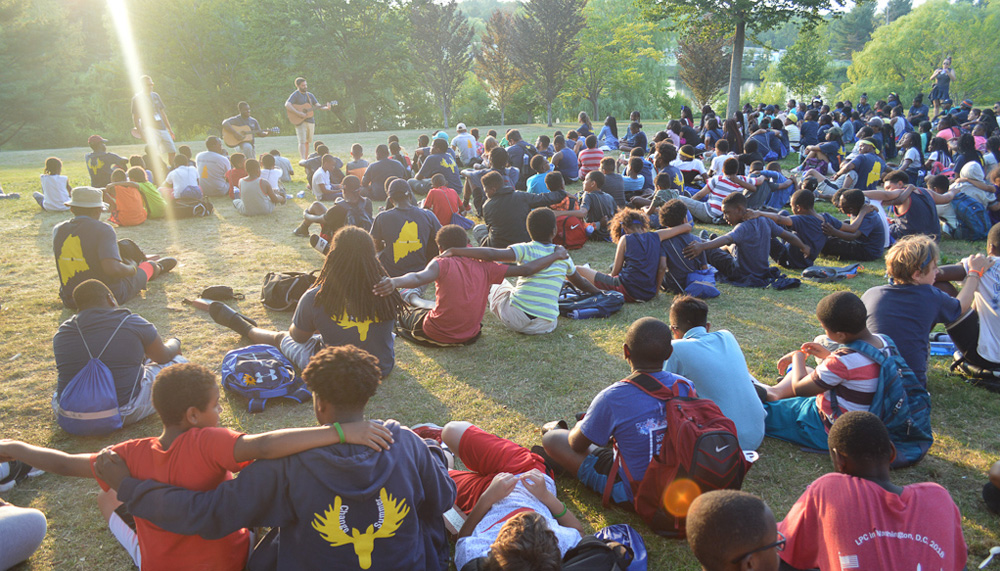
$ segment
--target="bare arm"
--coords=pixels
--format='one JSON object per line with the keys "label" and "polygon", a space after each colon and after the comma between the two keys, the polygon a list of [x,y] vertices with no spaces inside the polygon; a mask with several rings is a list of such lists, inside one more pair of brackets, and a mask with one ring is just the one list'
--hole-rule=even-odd
{"label": "bare arm", "polygon": [[169,339],[165,343],[159,335],[159,336],[144,349],[146,357],[159,364],[167,363],[181,353],[181,344],[178,338]]}
{"label": "bare arm", "polygon": [[802,253],[804,257],[809,257],[810,253],[810,248],[802,242],[800,238],[795,234],[784,229],[778,236],[790,244],[798,248]]}
{"label": "bare arm", "polygon": [[566,278],[573,285],[585,293],[595,294],[601,292],[601,290],[595,286],[589,281],[581,276],[575,269],[573,273]]}
{"label": "bare arm", "polygon": [[707,183],[701,190],[691,197],[694,200],[703,200],[709,193],[711,189]]}
{"label": "bare arm", "polygon": [[611,276],[617,276],[620,272],[623,266],[627,247],[627,243],[624,234],[618,241],[615,255],[611,272]]}
{"label": "bare arm", "polygon": [[763,211],[752,211],[754,217],[758,217],[767,218],[782,226],[792,227],[793,221],[790,217],[784,216],[778,213],[774,213]]}
{"label": "bare arm", "polygon": [[691,223],[685,223],[674,227],[661,229],[654,231],[659,237],[661,241],[669,239],[684,234],[689,233],[694,230],[694,225]]}
{"label": "bare arm", "polygon": [[685,257],[692,259],[696,257],[701,253],[708,249],[717,248],[734,243],[733,238],[727,234],[706,242],[690,242],[683,250]]}
{"label": "bare arm", "polygon": [[288,332],[292,339],[298,343],[304,343],[309,340],[311,336],[316,332],[314,331],[307,331],[299,327],[292,323],[289,327]]}
{"label": "bare arm", "polygon": [[282,194],[275,193],[268,181],[261,179],[260,184],[261,189],[264,195],[268,197],[273,203],[280,204],[286,204],[286,197]]}
{"label": "bare arm", "polygon": [[360,421],[341,425],[345,438],[342,442],[336,429],[331,425],[301,428],[292,428],[251,435],[244,435],[237,440],[233,450],[234,458],[237,462],[245,462],[253,460],[282,458],[315,448],[344,443],[367,445],[377,451],[387,450],[393,441],[390,431],[380,424],[370,421]]}
{"label": "bare arm", "polygon": [[65,476],[87,478],[93,477],[90,464],[91,454],[68,454],[64,452],[52,449],[34,446],[22,442],[11,440],[0,440],[0,461],[19,460],[41,470]]}
{"label": "bare arm", "polygon": [[491,261],[513,263],[517,261],[515,252],[509,248],[503,249],[480,247],[466,247],[464,248],[450,248],[440,255],[443,257],[455,256],[460,257],[467,257],[487,261]]}
{"label": "bare arm", "polygon": [[974,295],[980,283],[980,272],[984,271],[990,268],[993,264],[992,258],[980,254],[976,254],[970,257],[968,263],[970,269],[962,283],[962,288],[957,297],[961,304],[961,310],[963,314],[970,309],[974,300]]}
{"label": "bare arm", "polygon": [[432,260],[424,269],[418,272],[411,272],[395,278],[385,277],[373,286],[373,293],[380,296],[388,296],[398,288],[416,288],[435,281],[440,276],[440,271],[437,260]]}
{"label": "bare arm", "polygon": [[658,293],[665,277],[667,269],[667,260],[666,256],[661,255],[659,259],[659,263],[657,272],[656,277],[656,289],[657,293]]}
{"label": "bare arm", "polygon": [[569,257],[567,252],[564,247],[557,245],[553,253],[548,255],[523,264],[508,266],[505,275],[507,277],[516,277],[533,275],[548,267],[556,261],[566,259]]}

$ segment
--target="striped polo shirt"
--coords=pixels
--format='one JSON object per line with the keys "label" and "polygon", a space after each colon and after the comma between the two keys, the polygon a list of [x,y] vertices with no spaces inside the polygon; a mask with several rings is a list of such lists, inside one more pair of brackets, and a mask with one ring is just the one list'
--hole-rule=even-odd
{"label": "striped polo shirt", "polygon": [[[880,366],[866,356],[845,347],[841,347],[828,356],[810,375],[810,379],[826,391],[817,397],[817,405],[822,415],[832,419],[832,408],[829,393],[835,393],[841,412],[858,411],[868,411],[873,401],[874,394],[877,389],[880,372]],[[883,342],[882,352],[888,355],[888,343],[882,335],[877,335]]]}
{"label": "striped polo shirt", "polygon": [[[558,296],[564,280],[575,272],[575,266],[571,258],[564,260],[558,260],[538,273],[528,277],[519,277],[511,298],[512,305],[532,316],[555,321],[559,317]],[[556,245],[533,242],[514,244],[508,247],[515,252],[518,264],[526,263],[551,254]]]}
{"label": "striped polo shirt", "polygon": [[585,149],[581,151],[578,156],[579,166],[579,176],[581,180],[590,172],[599,170],[604,156],[604,151],[596,149]]}
{"label": "striped polo shirt", "polygon": [[[710,191],[707,201],[708,208],[714,218],[720,218],[723,216],[722,207],[722,203],[726,196],[734,192],[742,192],[743,188],[723,175],[718,175],[709,179],[707,185]],[[739,178],[755,186],[758,184],[758,178],[739,176]]]}

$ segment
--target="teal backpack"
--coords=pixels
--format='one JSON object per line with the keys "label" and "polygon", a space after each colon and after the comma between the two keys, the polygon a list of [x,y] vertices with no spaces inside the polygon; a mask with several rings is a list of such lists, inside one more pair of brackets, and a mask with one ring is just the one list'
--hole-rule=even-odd
{"label": "teal backpack", "polygon": [[[891,468],[901,468],[913,465],[920,461],[933,443],[933,435],[930,422],[930,395],[900,355],[896,345],[886,336],[881,337],[888,345],[890,355],[886,356],[883,352],[869,344],[859,340],[845,346],[868,357],[880,366],[878,385],[869,411],[879,417],[886,426],[897,452]],[[835,392],[831,391],[831,404],[835,417],[839,417],[842,412],[839,406]]]}

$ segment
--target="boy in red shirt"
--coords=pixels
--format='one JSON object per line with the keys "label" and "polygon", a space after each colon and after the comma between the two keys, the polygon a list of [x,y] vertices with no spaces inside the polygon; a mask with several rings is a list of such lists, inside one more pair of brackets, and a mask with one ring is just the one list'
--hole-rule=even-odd
{"label": "boy in red shirt", "polygon": [[901,487],[890,482],[890,465],[896,455],[886,427],[877,416],[862,410],[843,414],[829,432],[830,455],[835,471],[814,481],[792,507],[777,529],[788,539],[780,559],[795,569],[963,569],[967,561],[967,548],[962,532],[962,518],[948,491],[937,483],[925,482]]}
{"label": "boy in red shirt", "polygon": [[246,177],[248,173],[245,169],[245,156],[241,153],[234,153],[230,158],[230,163],[232,168],[225,173],[225,178],[230,186],[229,193],[230,200],[237,197],[236,191],[239,189],[239,183],[241,179]]}
{"label": "boy in red shirt", "polygon": [[411,294],[403,298],[409,305],[396,320],[395,329],[397,334],[417,344],[427,346],[450,346],[469,345],[478,340],[491,286],[503,282],[506,276],[530,276],[546,268],[556,260],[569,258],[566,250],[559,245],[551,254],[521,265],[510,265],[464,257],[452,257],[446,251],[451,248],[464,248],[470,245],[465,229],[449,223],[436,233],[436,242],[442,255],[430,261],[424,270],[393,278],[386,277],[373,288],[375,295],[388,296],[397,288],[418,288],[435,281],[436,299],[434,303]]}
{"label": "boy in red shirt", "polygon": [[[126,461],[130,471],[138,477],[152,479],[200,491],[212,490],[256,459],[280,458],[318,447],[344,442],[367,445],[376,450],[387,449],[392,440],[390,432],[379,424],[364,421],[339,425],[289,429],[254,435],[247,435],[218,426],[221,411],[219,386],[213,372],[199,364],[185,363],[165,368],[153,383],[152,400],[164,426],[160,437],[129,440],[110,447]],[[245,566],[250,544],[250,532],[245,528],[215,541],[167,532],[144,519],[135,519],[135,532],[122,519],[131,519],[105,483],[97,479],[104,492],[98,496],[98,504],[113,533],[143,571],[153,570],[202,569],[240,571]],[[37,468],[62,475],[98,479],[92,467],[97,454],[71,454],[3,439],[0,443],[0,460],[19,459]]]}
{"label": "boy in red shirt", "polygon": [[447,186],[447,181],[443,174],[438,173],[431,177],[431,188],[428,192],[422,204],[422,208],[432,211],[438,219],[442,226],[451,224],[452,214],[461,212],[461,205],[458,194],[455,190]]}

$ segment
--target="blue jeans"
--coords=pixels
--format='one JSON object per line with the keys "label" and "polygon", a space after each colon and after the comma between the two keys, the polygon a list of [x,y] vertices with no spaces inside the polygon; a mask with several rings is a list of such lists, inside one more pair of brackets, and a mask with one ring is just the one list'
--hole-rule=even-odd
{"label": "blue jeans", "polygon": [[817,450],[828,450],[828,434],[826,426],[818,410],[815,397],[794,397],[764,404],[767,414],[765,421],[765,435]]}

